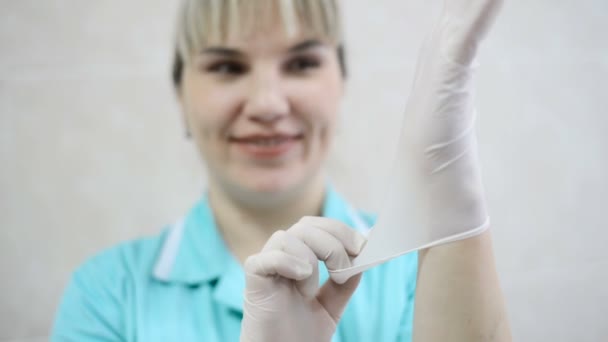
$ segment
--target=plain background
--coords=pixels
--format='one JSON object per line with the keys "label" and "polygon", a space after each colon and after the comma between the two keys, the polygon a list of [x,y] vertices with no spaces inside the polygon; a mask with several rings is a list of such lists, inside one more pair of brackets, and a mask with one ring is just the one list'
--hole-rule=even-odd
{"label": "plain background", "polygon": [[[43,341],[48,336],[53,314],[71,272],[91,254],[124,240],[156,233],[182,215],[204,190],[204,172],[193,146],[186,138],[169,79],[175,1],[157,0],[105,1],[31,0],[0,0],[0,341]],[[499,21],[483,48],[477,80],[479,112],[478,133],[499,269],[516,341],[607,341],[606,308],[608,304],[607,211],[608,173],[608,2],[604,0],[537,0],[533,1],[507,1]],[[344,7],[351,74],[334,151],[327,167],[338,188],[360,207],[376,211],[382,194],[378,190],[387,174],[410,85],[419,44],[441,5],[439,0],[347,0]]]}

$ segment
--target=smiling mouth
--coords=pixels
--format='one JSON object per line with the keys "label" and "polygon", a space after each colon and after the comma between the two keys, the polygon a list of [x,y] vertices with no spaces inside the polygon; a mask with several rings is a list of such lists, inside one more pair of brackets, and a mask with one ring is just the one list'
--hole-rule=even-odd
{"label": "smiling mouth", "polygon": [[304,138],[302,134],[296,135],[281,135],[267,136],[257,135],[240,138],[231,138],[230,142],[240,147],[240,150],[247,155],[256,159],[260,159],[265,160],[278,158],[286,155],[295,147],[298,142]]}
{"label": "smiling mouth", "polygon": [[231,138],[229,141],[242,144],[247,144],[262,147],[271,147],[280,145],[284,143],[303,139],[303,135],[299,135],[295,135],[289,136],[285,135],[273,136],[252,136],[240,138]]}

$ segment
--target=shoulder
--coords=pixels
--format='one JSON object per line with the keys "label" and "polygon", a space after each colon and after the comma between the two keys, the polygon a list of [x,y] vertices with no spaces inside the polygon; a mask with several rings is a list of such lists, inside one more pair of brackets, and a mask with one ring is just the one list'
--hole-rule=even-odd
{"label": "shoulder", "polygon": [[141,238],[120,243],[107,249],[103,250],[86,260],[75,272],[76,275],[84,276],[93,275],[99,276],[101,272],[108,275],[116,275],[126,272],[137,274],[146,273],[151,274],[157,256],[167,235],[168,229],[166,229],[156,236]]}
{"label": "shoulder", "polygon": [[138,287],[145,286],[149,282],[156,255],[167,231],[150,238],[144,238],[122,243],[100,252],[87,260],[79,267],[74,272],[64,293],[55,318],[52,336],[52,340],[81,340],[93,336],[105,340],[124,340],[129,331],[128,327],[130,307],[136,294]]}
{"label": "shoulder", "polygon": [[88,298],[94,301],[107,299],[120,300],[127,298],[134,293],[136,287],[143,285],[150,281],[157,256],[167,233],[167,228],[155,236],[126,241],[101,251],[84,261],[73,273],[65,295],[69,297],[75,295],[81,298]]}

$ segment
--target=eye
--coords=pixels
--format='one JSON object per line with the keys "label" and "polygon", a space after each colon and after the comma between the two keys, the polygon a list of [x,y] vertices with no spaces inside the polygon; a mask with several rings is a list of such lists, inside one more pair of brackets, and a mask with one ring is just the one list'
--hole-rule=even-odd
{"label": "eye", "polygon": [[206,69],[207,72],[219,74],[219,75],[234,76],[242,74],[247,71],[247,67],[242,63],[234,61],[220,61],[209,65]]}
{"label": "eye", "polygon": [[321,66],[320,60],[318,58],[305,56],[301,56],[292,59],[287,63],[286,68],[287,72],[298,73],[303,73],[317,68]]}

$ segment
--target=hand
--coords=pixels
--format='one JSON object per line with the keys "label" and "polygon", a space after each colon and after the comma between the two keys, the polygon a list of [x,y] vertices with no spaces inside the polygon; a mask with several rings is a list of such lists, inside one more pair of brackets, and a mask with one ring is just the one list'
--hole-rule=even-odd
{"label": "hand", "polygon": [[261,252],[250,257],[245,261],[246,284],[244,304],[244,316],[242,324],[241,341],[252,342],[295,341],[330,341],[335,331],[337,324],[348,301],[357,287],[360,280],[360,274],[341,284],[330,279],[319,289],[318,260],[324,261],[328,269],[338,269],[350,267],[351,259],[359,253],[366,241],[362,235],[340,222],[320,217],[305,217],[286,231],[278,231],[272,235]]}
{"label": "hand", "polygon": [[421,50],[415,80],[408,102],[402,127],[397,156],[393,166],[383,207],[369,237],[368,247],[355,259],[353,268],[332,271],[333,279],[344,280],[355,274],[408,252],[424,249],[478,235],[489,226],[479,166],[474,128],[475,111],[473,101],[472,64],[479,45],[487,33],[497,14],[502,0],[447,0],[440,19]]}
{"label": "hand", "polygon": [[472,80],[474,68],[472,67],[479,45],[488,32],[502,4],[502,0],[446,0],[440,20],[422,48],[416,77],[407,108],[402,130],[401,149],[404,153],[399,163],[402,173],[409,177],[408,183],[418,204],[417,212],[424,213],[423,222],[431,241],[453,241],[480,233],[488,226],[489,222],[484,199],[482,182],[480,174],[474,125],[476,115]]}

